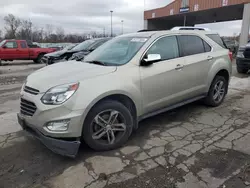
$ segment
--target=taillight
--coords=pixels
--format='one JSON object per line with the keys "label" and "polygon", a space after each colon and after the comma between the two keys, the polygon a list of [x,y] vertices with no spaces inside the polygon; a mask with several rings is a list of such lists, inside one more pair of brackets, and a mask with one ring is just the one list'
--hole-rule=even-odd
{"label": "taillight", "polygon": [[233,59],[233,54],[230,50],[229,53],[230,54],[228,54],[231,61],[232,63]]}

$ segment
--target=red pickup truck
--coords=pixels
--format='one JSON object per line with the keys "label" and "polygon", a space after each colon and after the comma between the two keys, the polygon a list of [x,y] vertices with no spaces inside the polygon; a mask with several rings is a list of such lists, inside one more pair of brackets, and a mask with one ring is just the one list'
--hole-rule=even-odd
{"label": "red pickup truck", "polygon": [[50,48],[30,48],[27,43],[26,40],[2,40],[4,41],[0,42],[0,64],[1,66],[1,61],[23,60],[32,60],[36,63],[40,63],[42,58],[46,53],[50,53],[56,51],[56,49]]}

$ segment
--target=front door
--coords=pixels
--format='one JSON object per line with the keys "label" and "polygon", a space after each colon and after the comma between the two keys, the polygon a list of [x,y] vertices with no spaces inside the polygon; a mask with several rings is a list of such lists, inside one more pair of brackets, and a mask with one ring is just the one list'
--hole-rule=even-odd
{"label": "front door", "polygon": [[179,52],[177,40],[177,36],[166,36],[160,38],[150,47],[145,56],[149,54],[157,54],[161,55],[161,60],[151,65],[147,66],[140,66],[141,86],[141,90],[143,98],[144,113],[148,113],[178,102],[182,95],[183,87],[186,83],[183,72],[184,58],[179,58]]}

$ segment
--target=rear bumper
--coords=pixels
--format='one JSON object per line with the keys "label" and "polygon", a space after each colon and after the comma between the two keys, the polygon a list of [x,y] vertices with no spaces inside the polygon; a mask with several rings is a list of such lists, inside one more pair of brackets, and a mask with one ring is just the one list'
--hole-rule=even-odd
{"label": "rear bumper", "polygon": [[246,68],[250,69],[250,59],[244,58],[237,58],[236,61],[237,66],[241,68]]}
{"label": "rear bumper", "polygon": [[34,128],[34,126],[28,125],[22,117],[21,117],[19,113],[17,116],[18,118],[18,122],[24,130],[41,141],[47,148],[51,150],[55,153],[65,156],[72,157],[72,158],[76,157],[81,142],[77,139],[74,141],[68,141],[54,138],[43,135],[40,131]]}

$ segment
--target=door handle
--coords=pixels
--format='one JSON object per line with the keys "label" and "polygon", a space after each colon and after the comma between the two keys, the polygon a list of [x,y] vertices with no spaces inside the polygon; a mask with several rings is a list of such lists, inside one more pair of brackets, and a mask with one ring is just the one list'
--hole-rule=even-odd
{"label": "door handle", "polygon": [[174,69],[177,70],[181,70],[184,66],[185,65],[177,64],[176,68]]}
{"label": "door handle", "polygon": [[207,59],[209,61],[210,61],[214,58],[212,56],[208,56]]}

